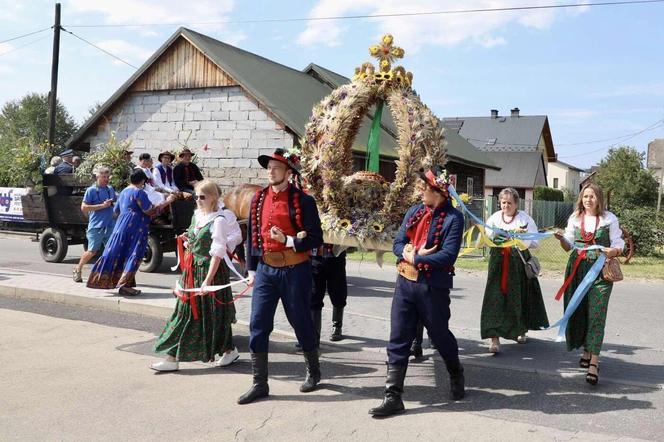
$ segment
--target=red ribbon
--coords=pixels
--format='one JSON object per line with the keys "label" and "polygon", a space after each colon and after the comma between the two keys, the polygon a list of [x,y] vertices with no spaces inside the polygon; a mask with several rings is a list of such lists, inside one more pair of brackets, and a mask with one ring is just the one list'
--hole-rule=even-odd
{"label": "red ribbon", "polygon": [[572,270],[570,274],[561,287],[555,297],[555,301],[559,301],[562,296],[567,288],[570,284],[574,277],[582,260],[586,258],[586,250],[582,249],[578,254],[573,266]]}
{"label": "red ribbon", "polygon": [[510,251],[510,247],[502,247],[502,258],[501,281],[501,291],[504,296],[506,296],[508,292],[508,279],[509,267]]}
{"label": "red ribbon", "polygon": [[[186,276],[184,281],[185,287],[183,288],[194,288],[193,254],[188,251],[185,251],[184,246],[184,242],[186,239],[185,235],[180,235],[177,239],[177,250],[179,258],[180,268]],[[198,320],[199,316],[197,303],[195,299],[195,292],[190,295],[186,292],[184,293],[176,292],[176,295],[185,303],[189,302],[194,320]]]}

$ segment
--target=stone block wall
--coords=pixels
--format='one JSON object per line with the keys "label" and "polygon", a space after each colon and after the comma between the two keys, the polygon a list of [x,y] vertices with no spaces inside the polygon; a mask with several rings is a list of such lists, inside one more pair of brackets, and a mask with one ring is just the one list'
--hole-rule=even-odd
{"label": "stone block wall", "polygon": [[293,146],[295,136],[284,128],[269,112],[257,103],[238,86],[212,88],[129,93],[84,141],[89,142],[92,150],[98,149],[100,145],[108,140],[111,131],[115,131],[118,140],[131,139],[135,160],[141,152],[149,152],[155,159],[160,151],[182,149],[184,143],[197,154],[197,162],[206,177],[213,179],[225,190],[244,183],[266,184],[265,173],[256,160],[258,155],[272,153],[275,148]]}

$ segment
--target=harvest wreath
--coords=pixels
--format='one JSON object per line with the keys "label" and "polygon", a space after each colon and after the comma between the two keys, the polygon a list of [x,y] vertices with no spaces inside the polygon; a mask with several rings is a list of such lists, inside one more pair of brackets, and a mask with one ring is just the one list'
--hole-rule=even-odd
{"label": "harvest wreath", "polygon": [[[302,170],[310,191],[317,201],[326,240],[339,244],[356,246],[362,249],[391,250],[391,244],[404,213],[416,201],[415,184],[419,169],[428,169],[436,165],[444,166],[446,162],[443,127],[439,120],[412,89],[412,74],[400,66],[391,69],[392,62],[404,55],[404,50],[393,45],[393,37],[388,34],[382,38],[381,44],[370,47],[369,52],[379,60],[378,72],[371,63],[365,63],[357,68],[352,82],[338,87],[314,107],[302,141]],[[353,156],[352,147],[364,116],[375,106],[382,108],[383,101],[387,105],[397,126],[398,157],[394,182],[388,184],[379,173],[363,171],[353,173]],[[376,110],[375,115],[380,119],[380,112]]]}

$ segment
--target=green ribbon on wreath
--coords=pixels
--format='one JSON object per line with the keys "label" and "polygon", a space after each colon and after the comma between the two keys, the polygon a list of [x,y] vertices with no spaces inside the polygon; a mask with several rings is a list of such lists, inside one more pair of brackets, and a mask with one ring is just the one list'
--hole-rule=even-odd
{"label": "green ribbon on wreath", "polygon": [[371,127],[367,144],[367,153],[365,165],[365,170],[372,172],[379,173],[380,147],[380,127],[384,102],[381,98],[376,102],[376,109]]}

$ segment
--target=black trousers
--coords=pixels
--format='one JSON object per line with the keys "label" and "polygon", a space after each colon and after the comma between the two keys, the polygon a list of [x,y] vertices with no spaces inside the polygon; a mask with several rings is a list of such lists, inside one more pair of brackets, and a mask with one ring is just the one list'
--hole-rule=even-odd
{"label": "black trousers", "polygon": [[327,290],[331,302],[334,307],[342,308],[346,306],[347,296],[346,259],[345,255],[337,257],[324,257],[314,256],[311,258],[312,266],[312,282],[311,305],[311,310],[321,310],[324,305],[323,299]]}
{"label": "black trousers", "polygon": [[449,329],[448,325],[450,317],[450,289],[432,287],[425,284],[410,281],[399,275],[391,308],[391,326],[390,339],[387,347],[388,363],[395,365],[407,365],[410,353],[410,348],[417,331],[418,321],[421,321],[436,346],[438,351],[443,359],[451,361],[458,359],[458,347],[456,339]]}

